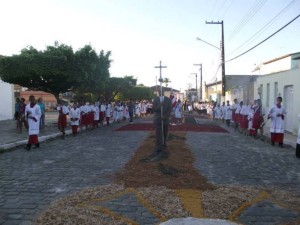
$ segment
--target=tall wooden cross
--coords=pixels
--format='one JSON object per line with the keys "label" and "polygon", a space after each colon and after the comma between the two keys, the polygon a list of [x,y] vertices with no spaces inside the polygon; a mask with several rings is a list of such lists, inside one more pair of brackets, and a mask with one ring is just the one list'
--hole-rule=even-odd
{"label": "tall wooden cross", "polygon": [[160,76],[159,80],[160,84],[160,87],[161,91],[160,89],[161,93],[160,92],[161,96],[163,96],[162,91],[162,81],[163,83],[162,74],[162,68],[167,68],[167,66],[162,66],[162,64],[160,60],[160,65],[158,66],[153,67],[155,68],[159,68],[160,70]]}

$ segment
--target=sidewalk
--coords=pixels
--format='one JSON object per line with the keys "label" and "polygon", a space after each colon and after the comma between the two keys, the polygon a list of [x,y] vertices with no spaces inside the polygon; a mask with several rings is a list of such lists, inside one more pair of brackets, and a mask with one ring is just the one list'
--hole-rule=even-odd
{"label": "sidewalk", "polygon": [[[28,137],[28,133],[26,129],[24,127],[21,134],[16,129],[16,125],[14,120],[6,120],[4,121],[0,121],[0,150],[5,150],[17,147],[18,146],[27,144]],[[57,113],[55,112],[47,112],[46,115],[45,123],[45,127],[44,129],[40,131],[39,137],[39,141],[41,142],[58,137],[60,135],[61,135],[55,123],[57,120]],[[66,133],[68,134],[71,132],[69,126]]]}

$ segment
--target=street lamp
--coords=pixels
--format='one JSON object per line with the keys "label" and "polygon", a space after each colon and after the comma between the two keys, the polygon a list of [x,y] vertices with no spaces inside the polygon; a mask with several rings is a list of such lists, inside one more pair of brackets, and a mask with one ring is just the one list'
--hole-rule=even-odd
{"label": "street lamp", "polygon": [[203,42],[219,50],[222,50],[220,48],[208,42],[203,40],[198,37],[196,37],[196,40],[202,41]]}

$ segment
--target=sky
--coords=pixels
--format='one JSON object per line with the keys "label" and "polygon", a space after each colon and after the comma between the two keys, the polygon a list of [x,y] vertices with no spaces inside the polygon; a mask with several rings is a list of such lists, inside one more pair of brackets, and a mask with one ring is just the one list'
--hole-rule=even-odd
{"label": "sky", "polygon": [[[55,41],[72,46],[75,51],[87,44],[91,44],[96,51],[111,51],[111,57],[112,61],[110,71],[111,77],[120,77],[131,75],[138,79],[138,84],[149,86],[155,85],[160,75],[159,69],[155,68],[162,60],[162,65],[168,67],[162,70],[162,78],[168,78],[171,82],[168,87],[183,91],[189,87],[196,88],[196,72],[199,86],[200,67],[193,64],[202,64],[203,82],[211,83],[221,79],[220,58],[220,50],[215,47],[220,47],[221,35],[221,24],[206,24],[206,21],[224,21],[224,29],[225,61],[230,59],[246,51],[275,32],[300,14],[300,0],[135,0],[0,0],[1,33],[0,38],[0,55],[9,55],[19,54],[21,49],[31,46],[39,50],[44,50],[46,46],[53,45]],[[288,54],[300,52],[300,17],[284,29],[264,43],[248,53],[236,59],[225,64],[226,75],[251,75],[255,65]],[[197,37],[215,46],[210,45],[196,39]]]}

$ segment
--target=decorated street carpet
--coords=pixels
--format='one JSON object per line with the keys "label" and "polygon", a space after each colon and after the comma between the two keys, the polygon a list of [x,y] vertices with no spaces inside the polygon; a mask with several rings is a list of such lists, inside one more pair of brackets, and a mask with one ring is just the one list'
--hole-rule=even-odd
{"label": "decorated street carpet", "polygon": [[[170,132],[167,139],[167,151],[169,155],[165,160],[154,162],[146,162],[142,160],[152,153],[155,145],[154,140],[154,132],[149,132],[149,135],[137,149],[130,160],[125,164],[124,168],[112,175],[112,183],[108,185],[93,187],[69,195],[55,201],[34,220],[34,225],[54,225],[65,224],[80,225],[84,224],[93,225],[103,224],[108,225],[157,225],[174,218],[185,218],[189,217],[211,219],[224,219],[238,224],[251,225],[265,224],[300,225],[300,196],[294,193],[277,190],[256,187],[231,185],[225,186],[219,186],[211,183],[194,167],[195,159],[186,141],[186,132]],[[259,223],[263,217],[266,223]]]}
{"label": "decorated street carpet", "polygon": [[[199,124],[185,123],[187,124],[174,125],[170,125],[169,127],[169,131],[183,131],[202,132],[215,132],[225,133],[229,132],[219,126],[213,125],[204,124],[198,125]],[[155,128],[154,124],[144,123],[139,123],[135,124],[132,124],[126,125],[115,130],[118,131],[151,131],[155,130]]]}

